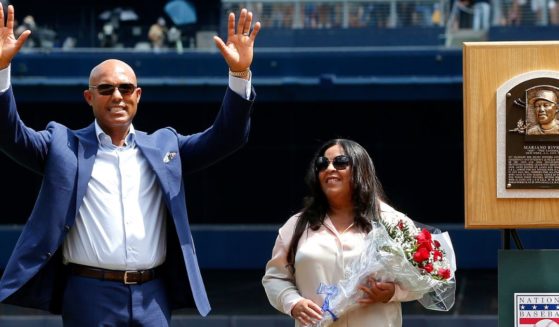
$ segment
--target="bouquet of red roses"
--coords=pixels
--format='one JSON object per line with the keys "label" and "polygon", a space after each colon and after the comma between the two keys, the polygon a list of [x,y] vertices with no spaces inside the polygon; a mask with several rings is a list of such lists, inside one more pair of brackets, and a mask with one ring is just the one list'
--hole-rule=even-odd
{"label": "bouquet of red roses", "polygon": [[322,308],[324,312],[323,319],[315,326],[328,326],[341,315],[359,305],[357,302],[364,294],[357,286],[365,284],[369,276],[379,281],[393,282],[409,292],[427,309],[443,311],[448,311],[453,305],[456,286],[454,276],[455,267],[454,254],[448,233],[430,233],[427,228],[419,228],[408,217],[404,219],[383,219],[379,222],[373,222],[373,229],[365,238],[365,248],[361,254],[360,259],[355,261],[347,273],[348,278],[340,281],[335,285],[320,285],[317,294],[326,294]]}
{"label": "bouquet of red roses", "polygon": [[[437,229],[430,227],[428,228],[435,232],[431,233],[426,227],[419,228],[409,219],[406,220],[400,219],[396,221],[381,220],[381,223],[391,238],[400,245],[408,262],[417,269],[418,274],[416,283],[409,286],[408,290],[421,291],[421,284],[431,289],[418,300],[426,309],[442,311],[448,311],[454,304],[455,283],[454,274],[456,267],[452,245],[448,233],[442,233]],[[389,251],[393,248],[388,246],[383,249]]]}

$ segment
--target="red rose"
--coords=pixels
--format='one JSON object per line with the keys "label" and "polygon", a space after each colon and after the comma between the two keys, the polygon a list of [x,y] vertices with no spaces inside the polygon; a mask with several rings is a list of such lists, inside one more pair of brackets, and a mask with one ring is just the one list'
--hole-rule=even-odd
{"label": "red rose", "polygon": [[431,237],[431,234],[425,229],[423,229],[420,233],[415,236],[416,239],[418,244],[418,248],[424,248],[428,251],[432,251],[433,249],[433,245]]}
{"label": "red rose", "polygon": [[440,242],[437,240],[432,241],[434,242],[436,248],[440,248]]}
{"label": "red rose", "polygon": [[413,255],[413,260],[416,262],[420,263],[428,259],[430,254],[428,250],[426,248],[422,247],[421,246]]}
{"label": "red rose", "polygon": [[424,267],[423,267],[425,271],[428,271],[426,272],[431,273],[433,270],[433,264],[431,263],[426,264]]}
{"label": "red rose", "polygon": [[397,223],[397,227],[401,230],[405,229],[404,228],[404,224],[402,220],[399,220],[398,225]]}
{"label": "red rose", "polygon": [[417,244],[418,248],[423,248],[430,252],[433,250],[433,244],[430,242],[422,242]]}
{"label": "red rose", "polygon": [[420,233],[417,234],[416,239],[419,243],[431,243],[431,239],[432,240],[430,232],[424,228],[425,229],[422,229]]}
{"label": "red rose", "polygon": [[438,270],[438,274],[441,278],[445,279],[449,279],[451,274],[450,270],[449,269],[441,268]]}
{"label": "red rose", "polygon": [[435,261],[442,260],[442,258],[443,256],[441,251],[437,250],[435,250],[433,256],[433,260]]}

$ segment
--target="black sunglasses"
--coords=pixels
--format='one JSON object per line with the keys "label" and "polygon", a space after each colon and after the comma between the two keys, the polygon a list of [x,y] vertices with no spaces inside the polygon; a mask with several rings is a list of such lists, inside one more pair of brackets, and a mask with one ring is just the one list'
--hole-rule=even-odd
{"label": "black sunglasses", "polygon": [[343,170],[347,168],[350,164],[350,157],[346,155],[338,155],[331,161],[326,157],[325,156],[321,156],[316,159],[315,166],[316,171],[320,172],[324,170],[332,163],[334,168],[337,170]]}
{"label": "black sunglasses", "polygon": [[137,87],[136,85],[129,83],[125,83],[117,85],[105,84],[93,85],[89,87],[92,88],[97,89],[98,93],[105,96],[114,94],[115,88],[118,88],[120,94],[124,96],[132,94]]}

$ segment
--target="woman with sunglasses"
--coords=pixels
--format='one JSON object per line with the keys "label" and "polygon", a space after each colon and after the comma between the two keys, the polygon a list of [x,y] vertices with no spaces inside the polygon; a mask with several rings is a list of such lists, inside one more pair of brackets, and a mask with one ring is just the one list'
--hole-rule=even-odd
{"label": "woman with sunglasses", "polygon": [[[311,325],[319,321],[326,314],[331,314],[322,310],[325,294],[317,294],[320,284],[333,285],[345,277],[344,273],[354,260],[358,259],[364,245],[365,237],[372,227],[370,221],[380,219],[409,219],[403,214],[395,210],[385,203],[382,187],[376,175],[372,160],[364,148],[354,141],[343,139],[333,139],[321,146],[315,155],[307,172],[306,181],[309,191],[303,210],[292,217],[281,227],[263,278],[263,284],[270,303],[278,310],[294,318],[297,326]],[[406,292],[396,284],[387,282],[378,282],[370,278],[368,285],[360,285],[363,297],[358,308],[338,317],[332,326],[361,327],[402,326],[401,301],[416,300],[415,294]]]}

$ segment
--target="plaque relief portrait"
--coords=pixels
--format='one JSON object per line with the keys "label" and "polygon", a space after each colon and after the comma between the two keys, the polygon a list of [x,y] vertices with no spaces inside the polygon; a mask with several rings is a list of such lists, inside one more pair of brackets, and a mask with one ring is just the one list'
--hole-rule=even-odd
{"label": "plaque relief portrait", "polygon": [[527,91],[526,120],[526,135],[559,135],[559,122],[557,119],[557,113],[558,109],[557,102],[557,88],[549,86],[538,86]]}
{"label": "plaque relief portrait", "polygon": [[497,197],[550,197],[551,190],[557,191],[552,197],[559,198],[559,118],[558,114],[559,88],[559,71],[535,71],[517,76],[504,83],[497,91],[497,174],[498,178]]}

